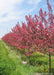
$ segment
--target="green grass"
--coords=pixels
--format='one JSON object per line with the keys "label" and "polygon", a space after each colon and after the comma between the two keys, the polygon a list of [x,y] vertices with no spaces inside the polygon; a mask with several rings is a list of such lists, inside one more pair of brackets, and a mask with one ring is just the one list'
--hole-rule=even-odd
{"label": "green grass", "polygon": [[[37,73],[42,72],[40,73],[44,73],[44,68],[45,66],[45,71],[47,74],[49,69],[48,64],[48,58],[47,54],[46,56],[41,54],[42,53],[37,52],[35,59],[36,61],[36,66],[30,66],[27,64],[22,64],[21,55],[19,52],[18,54],[16,50],[13,50],[6,45],[1,39],[0,41],[0,75],[32,75],[37,72]],[[51,62],[52,68],[52,73],[54,70],[54,56],[52,56],[52,64]],[[41,64],[41,65],[37,62],[41,62],[39,63],[44,62],[45,62],[46,60],[47,64]],[[19,57],[18,58],[18,56],[19,56]],[[32,60],[33,60],[33,59],[32,58]],[[37,65],[37,63],[38,63],[38,64]]]}

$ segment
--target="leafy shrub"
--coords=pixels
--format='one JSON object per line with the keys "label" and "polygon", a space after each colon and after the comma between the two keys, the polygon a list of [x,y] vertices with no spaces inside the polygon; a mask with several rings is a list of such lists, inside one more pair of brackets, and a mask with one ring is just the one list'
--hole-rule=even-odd
{"label": "leafy shrub", "polygon": [[9,55],[7,48],[6,48],[4,43],[1,41],[0,45],[1,43],[0,48],[0,75],[10,75],[11,72],[14,71],[14,70],[16,66],[13,66],[16,64],[12,61],[13,60],[9,58],[8,53]]}
{"label": "leafy shrub", "polygon": [[22,60],[27,61],[28,59],[28,57],[24,55],[22,55]]}
{"label": "leafy shrub", "polygon": [[0,75],[10,75],[10,74],[15,68],[14,64],[15,66],[14,62],[8,59],[4,60],[0,60]]}
{"label": "leafy shrub", "polygon": [[43,64],[47,65],[48,63],[47,57],[38,52],[34,53],[33,54],[30,58],[30,64],[34,66],[37,65],[43,65],[41,64],[45,65]]}

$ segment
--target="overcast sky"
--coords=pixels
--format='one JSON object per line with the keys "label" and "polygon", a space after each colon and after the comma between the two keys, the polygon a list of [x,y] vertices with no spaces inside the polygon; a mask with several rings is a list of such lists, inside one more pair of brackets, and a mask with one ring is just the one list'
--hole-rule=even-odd
{"label": "overcast sky", "polygon": [[[38,10],[39,12],[40,8],[43,8],[43,11],[46,11],[44,10],[48,11],[47,6],[47,0],[0,0],[0,38],[10,31],[12,27],[14,27],[17,23],[19,21],[21,25],[22,20],[24,23],[25,19],[25,15],[27,15],[31,14],[33,16],[36,14],[38,14]],[[53,11],[54,9],[54,0],[49,0],[51,5],[52,5]]]}

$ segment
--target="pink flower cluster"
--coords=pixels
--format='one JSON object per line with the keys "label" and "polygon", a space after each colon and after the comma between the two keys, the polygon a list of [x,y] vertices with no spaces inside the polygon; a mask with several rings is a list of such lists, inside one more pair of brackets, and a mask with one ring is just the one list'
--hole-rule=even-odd
{"label": "pink flower cluster", "polygon": [[11,46],[15,46],[13,47],[17,48],[18,51],[19,48],[23,50],[20,51],[24,52],[25,55],[30,56],[34,51],[47,52],[48,52],[49,49],[51,49],[51,52],[54,52],[54,16],[52,10],[52,8],[51,8],[48,0],[47,1],[49,12],[47,13],[46,11],[43,13],[42,7],[39,12],[39,16],[37,15],[36,14],[33,18],[32,15],[26,16],[28,15],[25,16],[26,18],[27,23],[23,23],[22,21],[22,26],[18,25],[20,24],[18,22],[17,25],[11,29],[12,31],[4,36],[3,36],[2,40],[9,44]]}

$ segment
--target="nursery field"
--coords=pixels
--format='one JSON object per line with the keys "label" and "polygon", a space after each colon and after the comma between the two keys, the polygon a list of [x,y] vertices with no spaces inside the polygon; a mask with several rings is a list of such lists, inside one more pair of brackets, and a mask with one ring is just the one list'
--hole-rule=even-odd
{"label": "nursery field", "polygon": [[[36,52],[36,53],[35,57],[31,57],[30,60],[30,65],[28,64],[28,60],[26,56],[21,54],[18,52],[13,48],[9,47],[1,40],[0,41],[0,75],[37,75],[35,74],[40,73],[38,75],[41,73],[43,73],[41,75],[43,74],[44,75],[45,72],[45,74],[48,73],[49,71],[49,60],[48,57],[49,59],[48,55],[40,54],[42,53]],[[52,75],[53,75],[54,71],[54,56],[51,56],[51,69]],[[26,61],[26,63],[23,63],[23,61]],[[35,67],[34,65],[35,63]],[[48,75],[49,74],[47,74],[47,75]]]}

